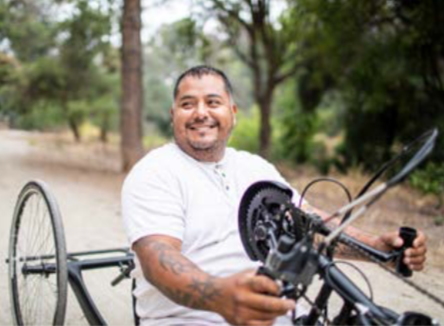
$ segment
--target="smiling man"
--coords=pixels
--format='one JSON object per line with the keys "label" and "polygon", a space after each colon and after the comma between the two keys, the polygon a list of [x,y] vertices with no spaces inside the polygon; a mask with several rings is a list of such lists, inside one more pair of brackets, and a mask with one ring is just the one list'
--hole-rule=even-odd
{"label": "smiling man", "polygon": [[214,74],[207,74],[197,73],[201,70],[197,70],[195,74],[191,73],[182,77],[178,82],[174,94],[174,108],[171,109],[171,114],[175,140],[177,144],[183,151],[199,161],[214,162],[220,161],[223,157],[227,141],[235,124],[235,115],[237,112],[237,108],[231,97],[231,89],[227,89],[229,85],[224,79],[225,77]]}
{"label": "smiling man", "polygon": [[[171,113],[175,142],[150,152],[133,169],[125,181],[122,193],[122,209],[124,224],[133,249],[136,254],[136,267],[132,276],[136,278],[137,285],[134,294],[137,299],[137,312],[143,325],[220,325],[224,324],[253,325],[291,324],[290,319],[283,316],[296,307],[293,301],[278,297],[279,287],[273,280],[254,274],[258,264],[250,261],[242,246],[238,230],[237,213],[242,195],[252,183],[262,180],[272,180],[288,184],[274,167],[259,156],[227,147],[227,141],[236,122],[237,108],[233,101],[231,84],[223,72],[209,66],[197,66],[186,71],[178,78],[174,91],[174,102]],[[380,249],[389,250],[402,245],[402,240],[394,233],[385,234],[379,237],[371,236],[353,229],[352,234],[364,242]],[[424,236],[421,232],[412,249],[406,250],[406,261],[413,270],[423,269],[426,249]],[[293,201],[300,198],[295,190]]]}

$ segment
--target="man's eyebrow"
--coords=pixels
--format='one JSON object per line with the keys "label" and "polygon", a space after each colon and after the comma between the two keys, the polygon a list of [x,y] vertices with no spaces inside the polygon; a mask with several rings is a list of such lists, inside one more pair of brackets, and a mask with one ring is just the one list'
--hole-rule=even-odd
{"label": "man's eyebrow", "polygon": [[189,99],[194,99],[195,97],[191,95],[184,95],[180,97],[179,100],[180,101],[186,100]]}
{"label": "man's eyebrow", "polygon": [[222,96],[218,94],[216,94],[210,93],[212,94],[208,94],[207,97],[213,97],[222,98]]}

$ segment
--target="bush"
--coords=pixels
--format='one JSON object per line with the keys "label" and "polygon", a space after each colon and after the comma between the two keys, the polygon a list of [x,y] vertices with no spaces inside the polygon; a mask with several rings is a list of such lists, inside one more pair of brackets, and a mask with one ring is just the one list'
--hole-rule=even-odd
{"label": "bush", "polygon": [[42,131],[51,129],[55,129],[62,125],[65,121],[60,108],[54,105],[49,104],[42,101],[37,103],[29,110],[25,113],[17,116],[14,125],[19,128],[27,130],[38,130]]}
{"label": "bush", "polygon": [[444,163],[438,164],[439,163],[430,162],[421,170],[416,171],[411,175],[410,180],[410,184],[422,192],[426,194],[430,194],[434,195],[437,199],[437,208],[441,208],[443,204],[444,190]]}
{"label": "bush", "polygon": [[309,162],[313,155],[313,151],[316,146],[314,139],[313,139],[317,129],[317,114],[296,112],[298,113],[288,113],[282,121],[282,129],[281,138],[283,154],[283,157],[297,163],[302,163]]}
{"label": "bush", "polygon": [[229,142],[229,146],[233,147],[239,150],[243,150],[254,153],[259,153],[259,139],[260,119],[259,110],[254,107],[250,115],[239,111],[237,115],[237,123],[230,138]]}

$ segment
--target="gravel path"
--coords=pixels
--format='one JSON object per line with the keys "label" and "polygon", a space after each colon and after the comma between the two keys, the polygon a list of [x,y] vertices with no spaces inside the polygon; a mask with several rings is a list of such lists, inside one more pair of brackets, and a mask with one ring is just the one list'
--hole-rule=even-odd
{"label": "gravel path", "polygon": [[[47,155],[41,147],[35,145],[35,140],[42,136],[16,131],[0,130],[0,209],[2,213],[0,221],[0,325],[11,324],[6,265],[4,262],[7,252],[10,223],[16,197],[22,186],[30,179],[42,179],[50,185],[58,201],[62,213],[67,242],[68,251],[94,250],[128,246],[121,224],[120,217],[119,193],[123,176],[116,173],[99,172],[81,167],[75,167],[60,163],[60,156],[57,160],[54,155]],[[374,265],[366,263],[359,264],[371,279],[377,303],[391,307],[397,311],[412,310],[421,311],[435,316],[444,323],[444,309],[417,293]],[[117,274],[116,268],[103,271],[84,272],[84,276],[96,303],[110,325],[128,325],[133,324],[131,312],[130,292],[128,279],[115,288],[110,287],[110,282]],[[424,273],[415,273],[413,280],[429,289],[439,297],[444,298],[444,289],[443,270],[428,268]],[[70,293],[68,301],[67,325],[86,325],[87,323],[72,293]],[[357,275],[350,270],[351,277],[359,279]]]}

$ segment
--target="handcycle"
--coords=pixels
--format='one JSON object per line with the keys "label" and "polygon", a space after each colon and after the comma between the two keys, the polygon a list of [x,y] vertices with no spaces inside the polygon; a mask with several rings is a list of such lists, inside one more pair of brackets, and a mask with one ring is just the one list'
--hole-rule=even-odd
{"label": "handcycle", "polygon": [[[360,216],[387,191],[405,179],[410,172],[432,151],[438,134],[436,130],[431,130],[403,148],[400,154],[382,166],[366,184],[354,199],[346,187],[338,181],[330,178],[320,178],[309,183],[302,192],[300,201],[296,204],[292,202],[293,191],[285,185],[270,181],[260,181],[250,186],[244,194],[241,201],[238,218],[240,234],[243,245],[250,259],[263,263],[257,273],[265,275],[281,283],[282,287],[281,295],[296,301],[305,299],[311,307],[308,313],[301,316],[293,315],[293,325],[438,325],[438,321],[422,313],[412,311],[397,313],[391,309],[377,305],[371,295],[367,295],[338,267],[339,263],[334,260],[334,252],[338,245],[346,246],[379,265],[397,277],[403,277],[403,281],[431,299],[444,308],[444,301],[411,281],[404,279],[412,275],[412,271],[403,263],[404,251],[412,245],[416,235],[416,230],[408,227],[401,227],[399,233],[405,243],[401,249],[388,252],[379,251],[351,237],[344,232],[345,228]],[[315,213],[305,212],[300,208],[304,196],[311,186],[322,181],[335,183],[344,190],[350,202],[327,217],[323,219]],[[408,158],[407,162],[385,182],[372,188],[372,184],[404,157]],[[329,301],[334,293],[342,300],[342,305],[337,314],[329,317]],[[310,299],[306,294],[316,275],[321,279],[322,285],[315,299]],[[342,216],[339,226],[330,226],[328,222]],[[391,262],[396,265],[396,273],[384,265]],[[360,272],[370,289],[371,285],[362,271],[355,267]]]}
{"label": "handcycle", "polygon": [[[385,164],[364,187],[355,200],[334,213],[331,218],[344,215],[340,228],[332,229],[316,215],[304,212],[291,202],[291,190],[283,185],[265,181],[252,185],[243,196],[239,211],[239,228],[242,242],[250,258],[264,263],[259,272],[283,283],[282,295],[296,299],[306,298],[305,293],[315,275],[320,275],[324,283],[308,315],[293,320],[296,325],[347,324],[378,325],[398,324],[402,325],[437,324],[432,318],[418,313],[398,314],[389,309],[378,306],[338,269],[333,259],[335,246],[339,243],[352,247],[378,261],[397,261],[398,272],[408,275],[409,271],[402,263],[402,253],[405,248],[398,252],[384,253],[364,245],[340,231],[360,215],[389,189],[404,179],[432,150],[437,136],[437,131],[432,129],[404,148],[401,155]],[[61,325],[65,322],[68,282],[72,288],[88,322],[92,325],[105,325],[106,322],[94,302],[83,280],[82,271],[102,268],[117,267],[122,271],[112,283],[114,285],[127,278],[134,267],[133,255],[128,248],[123,248],[67,253],[61,215],[54,196],[43,181],[31,181],[25,185],[19,195],[13,217],[9,245],[9,280],[13,322],[18,325],[31,324],[48,324]],[[396,175],[376,188],[369,190],[373,183],[402,156],[413,152],[413,156]],[[331,321],[327,313],[331,293],[337,293],[344,302],[341,312]],[[414,231],[405,228],[403,234],[407,242],[414,238]],[[111,258],[83,258],[100,254],[114,254]],[[316,245],[314,240],[316,233],[325,236],[324,240]],[[363,205],[354,213],[353,207]],[[134,313],[136,325],[138,320]]]}

